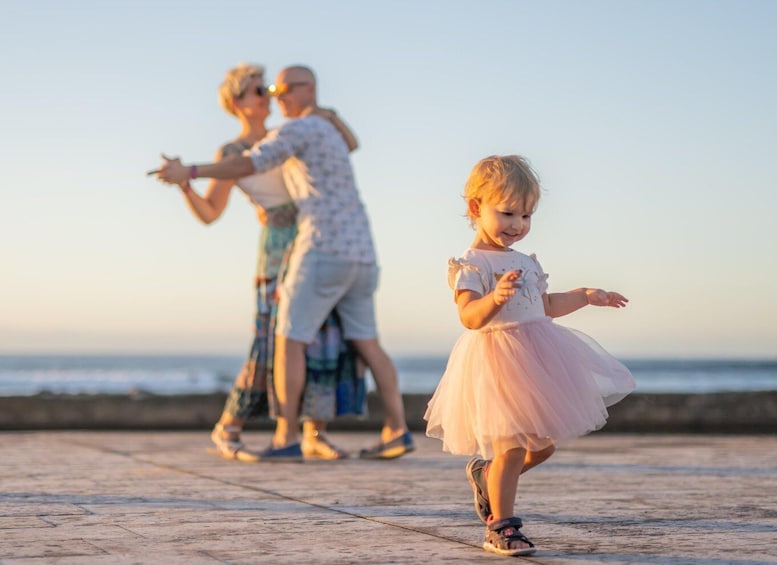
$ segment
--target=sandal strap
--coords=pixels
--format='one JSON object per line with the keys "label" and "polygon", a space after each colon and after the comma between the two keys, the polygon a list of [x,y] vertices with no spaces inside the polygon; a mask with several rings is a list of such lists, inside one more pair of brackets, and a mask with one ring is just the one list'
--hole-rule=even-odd
{"label": "sandal strap", "polygon": [[[306,434],[302,443],[304,447],[309,442],[314,446],[318,445],[330,450],[331,454],[335,454],[339,458],[347,458],[347,452],[337,446],[330,441],[326,435],[316,430],[312,433]],[[320,455],[320,446],[316,450]]]}
{"label": "sandal strap", "polygon": [[492,522],[486,526],[488,529],[494,531],[498,531],[503,529],[507,527],[512,527],[516,529],[520,529],[523,525],[522,521],[520,517],[511,517]]}
{"label": "sandal strap", "polygon": [[335,451],[339,450],[326,436],[322,434],[317,432],[312,438],[313,440],[322,444],[326,446]]}
{"label": "sandal strap", "polygon": [[[244,444],[239,438],[242,428],[235,426],[224,426],[220,424],[216,424],[211,434],[211,439],[215,445],[218,451],[224,455],[228,455],[235,459],[238,452],[244,449]],[[219,433],[238,434],[238,439],[226,439],[221,437]]]}
{"label": "sandal strap", "polygon": [[523,524],[521,519],[517,517],[510,518],[499,520],[487,525],[486,537],[487,541],[497,548],[505,550],[509,550],[512,542],[519,541],[526,544],[531,548],[536,547],[520,530]]}

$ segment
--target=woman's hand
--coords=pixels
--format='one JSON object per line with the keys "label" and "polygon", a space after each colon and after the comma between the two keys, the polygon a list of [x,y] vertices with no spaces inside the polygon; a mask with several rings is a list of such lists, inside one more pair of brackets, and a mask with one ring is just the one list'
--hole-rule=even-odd
{"label": "woman's hand", "polygon": [[315,115],[319,116],[331,121],[336,115],[336,113],[333,109],[329,109],[316,106],[313,106],[306,108],[301,112],[300,116]]}
{"label": "woman's hand", "polygon": [[170,158],[163,154],[162,155],[163,163],[157,173],[157,178],[163,182],[170,184],[177,184],[181,186],[189,182],[189,169],[182,164],[179,158]]}
{"label": "woman's hand", "polygon": [[340,134],[345,142],[349,152],[352,152],[358,148],[358,142],[354,134],[351,130],[338,116],[334,109],[328,108],[324,108],[317,106],[311,106],[306,108],[301,112],[300,116],[317,115],[329,121]]}

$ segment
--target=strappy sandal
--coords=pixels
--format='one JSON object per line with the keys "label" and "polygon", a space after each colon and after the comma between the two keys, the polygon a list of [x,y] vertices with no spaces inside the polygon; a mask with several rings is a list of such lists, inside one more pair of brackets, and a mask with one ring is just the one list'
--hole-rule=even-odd
{"label": "strappy sandal", "polygon": [[473,491],[475,511],[482,522],[487,524],[488,518],[491,514],[490,502],[488,496],[485,473],[486,468],[489,462],[478,457],[474,457],[466,464],[466,475]]}
{"label": "strappy sandal", "polygon": [[305,434],[302,439],[301,446],[302,453],[305,458],[315,459],[336,460],[349,458],[349,454],[344,450],[331,443],[328,438],[318,431],[316,431],[311,434]]}
{"label": "strappy sandal", "polygon": [[[215,444],[215,449],[209,449],[208,451],[226,459],[247,462],[257,462],[259,459],[258,455],[246,449],[244,443],[238,438],[242,428],[235,426],[225,426],[221,424],[216,424],[211,434],[211,441]],[[232,435],[237,434],[238,439],[227,438],[221,437],[224,433]]]}
{"label": "strappy sandal", "polygon": [[[483,546],[485,550],[505,556],[522,556],[534,554],[536,550],[534,545],[525,535],[520,532],[522,525],[522,520],[518,517],[512,517],[492,522],[486,526],[485,540]],[[529,545],[528,547],[518,548],[511,548],[512,542],[522,542]]]}

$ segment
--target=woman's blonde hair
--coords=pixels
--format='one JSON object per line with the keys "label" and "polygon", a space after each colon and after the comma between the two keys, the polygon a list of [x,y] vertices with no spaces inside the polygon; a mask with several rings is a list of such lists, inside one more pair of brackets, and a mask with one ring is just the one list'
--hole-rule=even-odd
{"label": "woman's blonde hair", "polygon": [[219,103],[229,114],[236,115],[232,105],[233,100],[239,98],[244,94],[249,82],[255,78],[263,79],[265,68],[260,65],[241,63],[239,65],[229,70],[226,74],[224,80],[220,86],[218,91]]}
{"label": "woman's blonde hair", "polygon": [[[509,155],[505,156],[490,156],[479,161],[472,169],[465,186],[464,197],[467,202],[472,199],[482,202],[487,202],[495,204],[504,203],[513,204],[522,203],[527,210],[533,210],[539,201],[540,193],[540,186],[539,179],[526,158],[518,155]],[[472,227],[476,226],[476,219],[468,205],[466,214]]]}

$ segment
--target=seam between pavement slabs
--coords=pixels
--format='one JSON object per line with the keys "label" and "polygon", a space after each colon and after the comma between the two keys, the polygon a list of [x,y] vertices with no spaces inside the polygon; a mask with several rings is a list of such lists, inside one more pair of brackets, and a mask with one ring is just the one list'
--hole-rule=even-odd
{"label": "seam between pavement slabs", "polygon": [[243,484],[207,475],[172,465],[158,462],[136,456],[129,452],[111,448],[96,446],[92,444],[76,440],[63,440],[66,442],[80,447],[121,456],[137,462],[151,465],[160,468],[195,477],[276,497],[285,500],[300,503],[308,506],[375,523],[436,538],[468,547],[481,548],[481,546],[414,528],[335,508],[286,495],[270,490]]}

